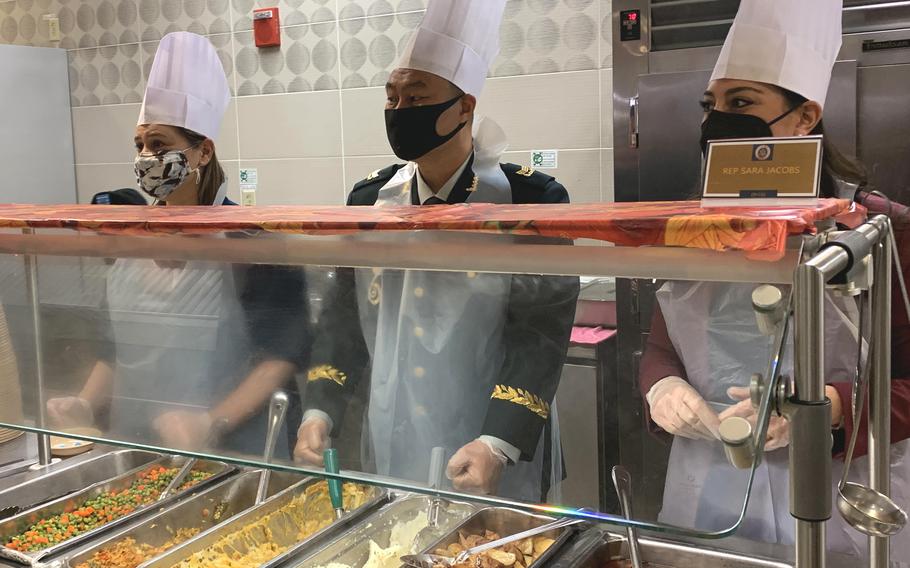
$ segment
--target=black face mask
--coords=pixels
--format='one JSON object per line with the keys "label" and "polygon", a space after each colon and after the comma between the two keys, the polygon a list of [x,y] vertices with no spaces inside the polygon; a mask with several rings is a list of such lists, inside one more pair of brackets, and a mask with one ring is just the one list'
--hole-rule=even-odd
{"label": "black face mask", "polygon": [[411,107],[400,109],[386,109],[385,116],[388,140],[396,156],[403,160],[412,161],[417,159],[444,144],[456,136],[467,123],[462,123],[449,134],[441,136],[437,134],[436,127],[438,121],[442,114],[454,105],[461,99],[462,94],[448,101],[435,105]]}
{"label": "black face mask", "polygon": [[771,126],[784,118],[801,105],[796,105],[771,121],[766,123],[763,119],[750,114],[730,113],[712,110],[701,125],[701,146],[703,155],[706,155],[708,140],[719,140],[745,138],[762,138],[773,137]]}

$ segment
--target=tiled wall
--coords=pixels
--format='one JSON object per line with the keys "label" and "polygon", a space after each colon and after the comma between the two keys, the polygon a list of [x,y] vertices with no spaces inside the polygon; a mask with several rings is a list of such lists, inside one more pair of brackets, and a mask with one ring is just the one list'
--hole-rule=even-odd
{"label": "tiled wall", "polygon": [[[207,35],[219,51],[235,96],[216,146],[231,181],[231,195],[237,198],[239,168],[259,168],[258,204],[341,204],[350,186],[373,170],[396,161],[386,142],[383,122],[384,84],[410,31],[419,23],[426,0],[47,0],[0,0],[0,42],[49,46],[45,14],[58,14],[63,37],[59,45],[69,52],[78,188],[82,202],[98,191],[133,185],[131,140],[146,79],[159,39],[169,31],[186,30]],[[509,0],[501,30],[502,50],[480,102],[480,112],[500,122],[510,139],[509,161],[528,165],[532,149],[559,149],[558,168],[550,172],[565,183],[574,202],[612,200],[612,105],[611,0]],[[257,50],[250,31],[252,9],[277,5],[281,13],[282,47]]]}

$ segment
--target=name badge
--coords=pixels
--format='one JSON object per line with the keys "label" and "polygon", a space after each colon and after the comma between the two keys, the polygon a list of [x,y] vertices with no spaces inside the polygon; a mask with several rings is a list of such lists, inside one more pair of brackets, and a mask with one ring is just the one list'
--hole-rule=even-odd
{"label": "name badge", "polygon": [[818,197],[822,159],[822,135],[787,138],[765,138],[710,141],[708,145],[703,188],[703,197],[747,198]]}

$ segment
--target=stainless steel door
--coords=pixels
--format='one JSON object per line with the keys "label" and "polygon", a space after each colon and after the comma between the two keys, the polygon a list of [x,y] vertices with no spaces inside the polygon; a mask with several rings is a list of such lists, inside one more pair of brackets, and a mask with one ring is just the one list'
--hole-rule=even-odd
{"label": "stainless steel door", "polygon": [[907,95],[907,87],[910,83],[910,64],[861,67],[859,75],[859,112],[861,118],[859,128],[859,156],[867,168],[874,186],[894,200],[905,204],[910,203],[910,99]]}
{"label": "stainless steel door", "polygon": [[710,71],[693,71],[678,73],[668,73],[643,76],[639,78],[639,103],[640,201],[683,200],[697,195],[701,170],[700,125],[703,115],[697,104],[710,78]]}

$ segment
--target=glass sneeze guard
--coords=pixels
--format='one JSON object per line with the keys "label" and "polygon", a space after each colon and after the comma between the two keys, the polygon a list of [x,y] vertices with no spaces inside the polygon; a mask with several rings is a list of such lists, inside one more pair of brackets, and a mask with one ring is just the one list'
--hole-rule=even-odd
{"label": "glass sneeze guard", "polygon": [[[718,538],[735,533],[745,514],[749,494],[768,479],[754,473],[767,460],[786,459],[786,450],[759,455],[750,468],[737,470],[726,461],[720,440],[673,438],[648,418],[635,439],[660,440],[667,450],[652,460],[640,447],[625,448],[605,461],[630,468],[634,481],[644,468],[663,468],[666,491],[629,522],[613,510],[563,500],[560,489],[585,473],[563,468],[565,449],[579,441],[559,435],[559,416],[574,412],[555,404],[573,320],[580,276],[653,279],[665,282],[657,293],[670,344],[659,346],[673,352],[718,418],[739,402],[726,389],[748,387],[751,376],[775,377],[792,367],[784,317],[770,333],[759,332],[750,298],[757,285],[777,285],[786,303],[799,250],[719,251],[676,247],[610,247],[594,241],[575,241],[568,223],[479,222],[447,226],[444,220],[395,219],[397,230],[377,230],[360,219],[345,225],[343,208],[300,210],[301,219],[318,219],[303,229],[284,220],[244,224],[227,217],[210,220],[191,209],[143,228],[132,211],[104,208],[106,218],[68,228],[65,214],[53,220],[33,214],[28,229],[9,220],[23,212],[0,210],[0,264],[0,296],[16,371],[5,370],[1,381],[18,384],[22,401],[10,400],[0,418],[3,427],[314,475],[496,506],[504,506],[699,537]],[[284,390],[292,401],[272,459],[264,458],[269,398],[275,390]],[[319,462],[322,449],[331,445],[340,454],[341,474],[327,473]],[[476,470],[492,447],[509,465]],[[633,376],[637,389],[624,395],[647,412],[646,391]],[[684,456],[697,454],[712,466],[694,475]],[[757,424],[767,423],[771,388],[764,388]],[[528,217],[559,218],[544,208],[503,213]],[[563,208],[583,216],[590,237],[598,223],[583,207]],[[72,211],[91,217],[97,209],[76,207]],[[269,209],[255,210],[256,219],[270,219]],[[609,484],[609,469],[592,473]],[[761,427],[754,447],[765,445]],[[294,217],[284,208],[274,216]]]}

